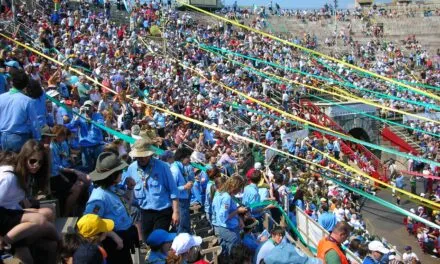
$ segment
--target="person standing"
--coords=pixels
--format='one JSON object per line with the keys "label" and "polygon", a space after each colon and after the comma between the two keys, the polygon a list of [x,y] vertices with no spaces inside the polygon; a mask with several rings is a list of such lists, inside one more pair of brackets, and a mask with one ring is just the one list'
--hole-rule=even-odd
{"label": "person standing", "polygon": [[7,92],[0,95],[0,146],[3,151],[9,150],[18,153],[26,141],[32,138],[39,139],[40,135],[37,116],[33,105],[32,99],[24,94],[23,91],[27,86],[29,82],[29,79],[25,71],[21,69],[11,69],[10,71],[13,87]]}
{"label": "person standing", "polygon": [[349,264],[348,260],[341,246],[342,243],[349,237],[351,230],[350,225],[346,222],[342,221],[337,224],[336,225],[329,236],[323,238],[319,241],[317,251],[317,257],[325,263],[330,264],[338,264],[336,263],[345,264]]}
{"label": "person standing", "polygon": [[194,174],[192,170],[192,166],[189,164],[192,151],[186,148],[178,148],[174,156],[175,162],[171,165],[170,169],[177,186],[178,192],[179,204],[180,220],[179,225],[177,229],[177,233],[191,233],[190,226],[190,207],[191,189],[194,183]]}
{"label": "person standing", "polygon": [[329,212],[329,207],[327,204],[323,204],[321,207],[322,211],[321,215],[318,218],[318,223],[325,229],[329,232],[331,232],[335,226],[337,222],[337,220],[335,214]]}
{"label": "person standing", "polygon": [[134,143],[132,150],[129,154],[135,161],[131,163],[124,175],[124,179],[130,177],[135,181],[134,194],[136,202],[141,210],[142,227],[144,238],[148,238],[151,232],[156,229],[160,229],[169,230],[171,224],[177,227],[180,218],[179,211],[178,190],[174,179],[170,170],[170,166],[164,162],[152,157],[155,153],[150,149],[152,146],[151,141],[144,139],[140,139]]}
{"label": "person standing", "polygon": [[85,208],[84,214],[94,214],[104,219],[111,219],[114,223],[114,233],[101,242],[108,255],[107,260],[107,264],[120,263],[132,263],[131,253],[130,252],[138,242],[137,230],[129,214],[127,205],[121,193],[117,190],[116,186],[121,180],[122,171],[129,166],[115,154],[111,152],[103,152],[98,157],[95,170],[89,175],[96,187],[92,192]]}

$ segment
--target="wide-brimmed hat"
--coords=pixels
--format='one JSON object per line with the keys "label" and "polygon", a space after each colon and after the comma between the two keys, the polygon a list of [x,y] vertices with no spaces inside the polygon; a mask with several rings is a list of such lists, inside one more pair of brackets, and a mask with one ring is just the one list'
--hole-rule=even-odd
{"label": "wide-brimmed hat", "polygon": [[109,152],[102,152],[98,157],[96,164],[95,170],[91,173],[90,172],[90,177],[93,181],[97,181],[105,179],[115,172],[120,171],[128,167],[128,164],[121,160],[116,154]]}
{"label": "wide-brimmed hat", "polygon": [[148,157],[154,155],[154,151],[153,151],[150,149],[152,144],[151,140],[143,139],[144,138],[137,140],[134,144],[132,148],[132,150],[129,155],[133,158],[146,157]]}

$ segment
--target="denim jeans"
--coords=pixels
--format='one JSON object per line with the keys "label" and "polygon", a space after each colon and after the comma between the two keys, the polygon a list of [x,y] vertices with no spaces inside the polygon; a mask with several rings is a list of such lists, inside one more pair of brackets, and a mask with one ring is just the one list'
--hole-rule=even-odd
{"label": "denim jeans", "polygon": [[190,224],[190,199],[179,199],[179,206],[180,218],[179,225],[177,229],[177,233],[191,233]]}
{"label": "denim jeans", "polygon": [[216,226],[215,231],[218,235],[220,239],[220,245],[222,248],[222,255],[229,256],[234,245],[239,244],[240,242],[240,238],[239,229],[234,230],[222,227]]}
{"label": "denim jeans", "polygon": [[0,142],[1,150],[6,151],[12,151],[18,153],[21,149],[25,142],[31,138],[31,134],[17,134],[5,132],[1,132],[0,135]]}

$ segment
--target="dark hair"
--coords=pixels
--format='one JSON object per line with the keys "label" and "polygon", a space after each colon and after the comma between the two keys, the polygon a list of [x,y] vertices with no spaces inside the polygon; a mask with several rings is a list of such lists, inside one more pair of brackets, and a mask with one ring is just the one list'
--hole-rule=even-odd
{"label": "dark hair", "polygon": [[39,82],[31,78],[29,80],[29,84],[27,85],[26,94],[28,96],[32,98],[33,99],[37,99],[43,94],[43,90]]}
{"label": "dark hair", "polygon": [[284,228],[280,226],[276,226],[271,230],[271,234],[272,236],[275,235],[280,235],[284,236],[285,232]]}
{"label": "dark hair", "polygon": [[190,249],[187,253],[187,263],[194,263],[202,259],[201,252],[200,254],[201,248],[198,246],[194,246],[190,248]]}
{"label": "dark hair", "polygon": [[104,179],[103,180],[95,181],[94,182],[95,185],[104,188],[102,189],[106,189],[116,184],[118,182],[116,181],[122,171],[123,170],[119,170],[111,174],[111,175]]}
{"label": "dark hair", "polygon": [[17,89],[20,90],[22,90],[27,87],[29,82],[29,78],[26,72],[22,69],[11,68],[9,72],[11,76],[13,86]]}
{"label": "dark hair", "polygon": [[321,208],[324,212],[328,212],[329,208],[330,207],[326,204],[322,204],[321,207]]}
{"label": "dark hair", "polygon": [[224,177],[218,177],[214,180],[215,184],[211,185],[210,190],[210,200],[212,203],[215,194],[216,188],[218,189],[226,182],[226,178]]}
{"label": "dark hair", "polygon": [[73,257],[74,254],[80,246],[81,244],[85,243],[85,240],[77,233],[68,233],[63,236],[62,244],[60,249],[58,251],[58,258],[60,262],[65,263],[65,259],[67,259],[71,257]]}
{"label": "dark hair", "polygon": [[260,182],[262,175],[262,173],[260,171],[256,170],[254,170],[251,175],[250,179],[252,183],[258,184]]}
{"label": "dark hair", "polygon": [[359,247],[360,249],[361,242],[360,240],[355,238],[356,239],[353,239],[350,241],[349,248],[352,252],[354,252],[358,251]]}
{"label": "dark hair", "polygon": [[209,180],[215,180],[216,178],[221,176],[221,173],[219,169],[215,167],[216,168],[212,168],[207,171],[207,173]]}
{"label": "dark hair", "polygon": [[33,139],[29,139],[22,147],[18,155],[17,160],[17,165],[15,168],[15,173],[17,176],[21,187],[25,190],[30,191],[30,190],[27,190],[27,185],[30,172],[28,171],[27,166],[28,159],[35,153],[40,152],[42,153],[43,159],[41,166],[39,170],[36,175],[33,175],[36,183],[36,186],[30,186],[31,190],[34,187],[39,191],[48,191],[48,187],[50,167],[50,160],[48,151],[44,147],[41,142],[39,142]]}
{"label": "dark hair", "polygon": [[232,264],[251,264],[252,262],[252,256],[254,255],[252,251],[247,247],[243,244],[237,244],[232,247],[230,257],[227,263]]}
{"label": "dark hair", "polygon": [[15,167],[17,160],[17,154],[11,151],[3,151],[5,152],[0,152],[0,166],[7,166],[5,165],[13,166]]}
{"label": "dark hair", "polygon": [[367,244],[361,244],[358,249],[357,252],[360,259],[364,259],[368,253],[369,252]]}
{"label": "dark hair", "polygon": [[349,235],[351,232],[352,228],[348,223],[344,221],[339,221],[335,226],[332,232],[337,233],[343,233]]}
{"label": "dark hair", "polygon": [[178,149],[177,149],[174,155],[174,159],[177,161],[181,161],[185,158],[190,157],[193,151],[187,148],[180,148]]}

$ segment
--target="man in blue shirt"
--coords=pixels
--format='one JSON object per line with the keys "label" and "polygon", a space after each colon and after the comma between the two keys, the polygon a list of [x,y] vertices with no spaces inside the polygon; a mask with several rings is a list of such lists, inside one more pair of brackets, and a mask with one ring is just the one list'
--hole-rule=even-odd
{"label": "man in blue shirt", "polygon": [[[79,126],[79,144],[81,148],[82,158],[82,165],[87,172],[91,171],[95,168],[96,160],[99,155],[103,150],[104,138],[101,129],[92,123],[81,118],[76,117],[72,122],[69,128]],[[104,118],[100,113],[96,112],[95,107],[92,101],[88,100],[84,104],[80,109],[80,112],[83,116],[100,124],[104,124]]]}
{"label": "man in blue shirt", "polygon": [[178,148],[174,156],[175,162],[171,165],[170,169],[177,186],[178,192],[179,205],[180,219],[179,225],[177,229],[177,233],[191,233],[190,226],[190,208],[191,189],[194,183],[194,174],[192,171],[192,166],[188,163],[190,163],[190,157],[192,153],[191,149],[183,148]]}
{"label": "man in blue shirt", "polygon": [[21,69],[10,69],[13,87],[6,93],[0,94],[0,139],[1,149],[4,151],[8,150],[18,152],[27,140],[32,138],[39,139],[40,135],[39,127],[37,123],[37,116],[34,109],[32,107],[32,99],[22,93],[22,90],[28,86],[29,79],[25,71]]}
{"label": "man in blue shirt", "polygon": [[179,211],[178,190],[169,166],[164,162],[152,157],[154,153],[151,149],[151,141],[144,139],[139,139],[133,146],[130,156],[135,160],[124,173],[121,182],[124,183],[128,177],[132,178],[136,184],[134,188],[134,198],[141,210],[142,226],[144,238],[147,238],[152,231],[156,229],[160,229],[169,230],[170,224],[177,226],[179,223]]}
{"label": "man in blue shirt", "polygon": [[321,207],[322,211],[321,215],[318,218],[318,223],[325,229],[329,232],[331,232],[335,226],[337,222],[336,217],[333,213],[330,213],[328,212],[329,208],[327,204],[323,204]]}

